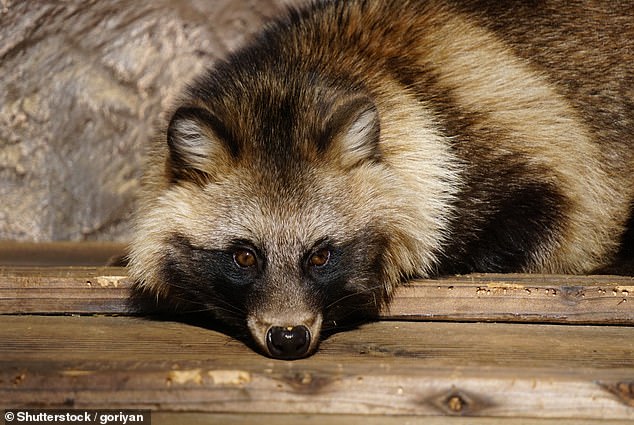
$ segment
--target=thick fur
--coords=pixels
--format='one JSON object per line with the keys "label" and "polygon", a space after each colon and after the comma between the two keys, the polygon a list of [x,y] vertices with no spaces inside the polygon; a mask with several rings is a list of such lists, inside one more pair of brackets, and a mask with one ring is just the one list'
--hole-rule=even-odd
{"label": "thick fur", "polygon": [[[272,23],[251,42],[193,82],[178,105],[164,133],[152,146],[137,215],[137,228],[130,255],[131,271],[139,289],[195,309],[207,310],[223,320],[248,328],[257,344],[270,355],[264,336],[268,327],[305,325],[313,334],[308,354],[316,349],[320,328],[363,312],[371,314],[388,302],[397,284],[414,277],[473,272],[589,273],[599,270],[619,271],[614,264],[630,261],[634,194],[634,3],[627,1],[446,1],[361,0],[319,2]],[[258,260],[248,269],[238,267],[234,254],[247,248]],[[329,252],[328,263],[317,268],[308,260],[314,252]]]}

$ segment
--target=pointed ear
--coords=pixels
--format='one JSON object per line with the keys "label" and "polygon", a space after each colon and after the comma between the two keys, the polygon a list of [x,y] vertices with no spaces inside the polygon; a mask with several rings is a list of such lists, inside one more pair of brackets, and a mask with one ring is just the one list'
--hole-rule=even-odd
{"label": "pointed ear", "polygon": [[204,175],[212,175],[217,164],[227,163],[232,153],[232,145],[225,127],[215,116],[206,110],[194,107],[181,107],[175,112],[170,121],[167,132],[167,141],[169,148],[169,165],[175,177],[179,179]]}
{"label": "pointed ear", "polygon": [[374,103],[368,97],[362,96],[350,99],[337,106],[327,121],[324,142],[321,147],[334,159],[338,161],[346,168],[351,168],[367,161],[378,161],[380,157],[379,143],[380,127],[378,112]]}

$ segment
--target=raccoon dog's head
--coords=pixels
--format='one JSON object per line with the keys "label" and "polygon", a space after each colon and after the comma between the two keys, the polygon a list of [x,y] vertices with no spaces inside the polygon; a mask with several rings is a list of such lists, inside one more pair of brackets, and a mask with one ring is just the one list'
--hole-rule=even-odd
{"label": "raccoon dog's head", "polygon": [[146,177],[146,193],[139,211],[137,237],[132,248],[132,272],[143,288],[170,298],[192,310],[208,310],[221,320],[247,327],[258,346],[268,355],[278,358],[296,358],[308,355],[317,348],[321,327],[375,313],[388,296],[382,273],[386,236],[381,202],[376,200],[377,185],[385,184],[378,143],[380,131],[376,107],[367,96],[347,93],[308,93],[304,90],[277,94],[255,100],[253,109],[241,104],[242,111],[232,111],[206,100],[197,99],[175,110],[167,130],[167,151]]}

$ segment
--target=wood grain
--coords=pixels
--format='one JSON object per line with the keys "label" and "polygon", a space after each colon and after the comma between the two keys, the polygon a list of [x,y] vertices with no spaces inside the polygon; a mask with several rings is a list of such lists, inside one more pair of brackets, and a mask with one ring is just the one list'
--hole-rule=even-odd
{"label": "wood grain", "polygon": [[431,425],[631,425],[631,421],[627,420],[577,419],[498,418],[456,417],[420,417],[409,415],[390,416],[346,415],[274,414],[182,413],[161,412],[152,414],[152,425],[233,425],[256,424],[299,425],[410,425],[418,424]]}
{"label": "wood grain", "polygon": [[320,351],[312,358],[291,362],[272,360],[258,355],[234,339],[211,330],[176,322],[160,322],[128,317],[11,316],[0,316],[0,398],[6,406],[68,407],[149,408],[162,411],[187,411],[253,414],[326,414],[556,418],[634,420],[634,328],[619,326],[575,326],[473,323],[379,322],[333,336],[323,342]]}
{"label": "wood grain", "polygon": [[126,314],[135,312],[129,304],[131,282],[127,279],[124,268],[66,267],[0,267],[0,314],[93,314],[97,313],[112,314]]}
{"label": "wood grain", "polygon": [[[381,313],[382,319],[415,320],[526,322],[591,324],[634,324],[634,278],[617,276],[580,276],[475,274],[471,275],[413,281],[399,288],[389,308]],[[0,267],[0,314],[132,314],[154,314],[151,304],[132,307],[129,302],[131,283],[124,268],[62,267]]]}
{"label": "wood grain", "polygon": [[[132,284],[123,268],[67,267],[4,267],[0,268],[0,401],[8,407],[91,408],[148,408],[157,413],[154,423],[221,423],[240,424],[271,419],[279,423],[320,423],[326,418],[333,423],[395,423],[396,417],[407,422],[425,418],[426,423],[489,423],[566,424],[629,423],[634,416],[634,278],[602,276],[472,275],[410,282],[399,289],[389,309],[383,312],[380,321],[328,337],[313,358],[290,362],[271,360],[258,354],[232,336],[215,332],[213,322],[204,327],[145,316],[159,317],[151,306],[133,307],[129,302]],[[190,412],[185,420],[175,412]]]}
{"label": "wood grain", "polygon": [[444,416],[423,418],[411,415],[386,416],[354,415],[338,415],[330,414],[324,415],[302,414],[254,414],[232,413],[151,412],[151,420],[153,425],[239,425],[265,424],[286,425],[410,425],[418,424],[431,425],[632,425],[630,420],[570,419],[505,418],[449,417]]}
{"label": "wood grain", "polygon": [[634,324],[634,278],[619,276],[594,276],[499,274],[475,274],[464,276],[457,276],[434,280],[419,280],[403,286],[398,291],[389,309],[382,317],[414,320],[505,321],[519,322]]}
{"label": "wood grain", "polygon": [[35,242],[0,241],[0,266],[104,266],[116,260],[124,257],[126,252],[126,244],[114,242],[91,241],[77,242],[64,241],[40,243]]}

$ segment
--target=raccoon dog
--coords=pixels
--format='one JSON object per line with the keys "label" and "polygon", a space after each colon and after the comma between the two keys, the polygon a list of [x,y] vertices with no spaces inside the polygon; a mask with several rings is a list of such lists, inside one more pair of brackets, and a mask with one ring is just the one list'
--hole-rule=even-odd
{"label": "raccoon dog", "polygon": [[185,310],[202,310],[245,331],[264,354],[277,358],[300,358],[315,352],[322,329],[373,314],[388,302],[396,286],[410,278],[453,273],[490,272],[585,273],[614,270],[631,255],[634,184],[634,3],[630,1],[535,0],[531,1],[357,0],[319,2],[288,13],[189,85],[152,150],[142,188],[129,268],[139,290],[171,301]]}

